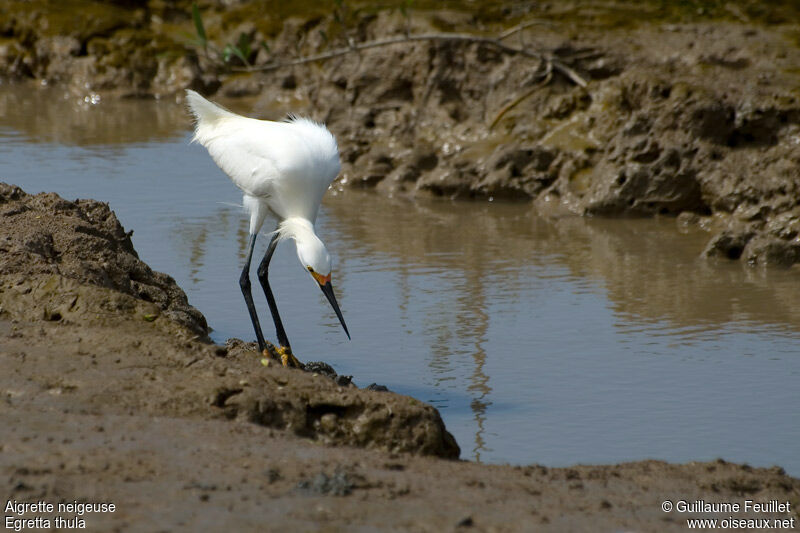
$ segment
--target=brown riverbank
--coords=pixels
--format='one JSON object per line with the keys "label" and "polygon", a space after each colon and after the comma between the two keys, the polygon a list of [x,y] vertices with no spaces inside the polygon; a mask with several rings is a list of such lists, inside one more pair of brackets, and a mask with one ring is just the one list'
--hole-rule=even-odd
{"label": "brown riverbank", "polygon": [[[292,110],[326,121],[339,139],[344,161],[340,187],[370,187],[392,194],[433,195],[460,198],[506,198],[530,201],[546,212],[612,216],[679,216],[682,224],[699,225],[711,232],[704,256],[743,260],[752,265],[791,265],[800,260],[798,170],[800,159],[800,49],[796,24],[797,8],[790,2],[726,4],[691,2],[673,6],[660,2],[564,3],[459,7],[421,2],[410,10],[392,4],[379,9],[356,3],[329,7],[300,3],[289,9],[266,1],[243,4],[201,1],[199,12],[207,38],[202,45],[187,1],[105,3],[74,0],[67,4],[39,0],[3,5],[0,77],[33,80],[64,88],[86,101],[121,96],[181,98],[183,88],[191,87],[218,98],[247,98],[254,115],[276,119]],[[244,60],[254,69],[404,34],[437,36],[469,33],[485,41],[432,39],[371,48],[299,65],[246,73]]]}
{"label": "brown riverbank", "polygon": [[[663,513],[663,500],[791,501],[792,513],[738,513],[737,517],[793,518],[800,503],[800,480],[786,476],[780,468],[762,469],[722,462],[673,465],[656,461],[563,468],[488,466],[454,460],[459,450],[433,407],[394,393],[365,390],[312,373],[263,365],[251,348],[236,341],[219,347],[205,338],[205,321],[168,276],[152,271],[138,259],[126,233],[106,205],[90,200],[68,202],[51,193],[30,196],[12,186],[0,187],[0,343],[3,441],[0,462],[6,499],[19,502],[58,501],[114,502],[116,512],[83,516],[89,529],[134,531],[235,529],[255,531],[270,527],[294,530],[351,530],[355,528],[424,531],[472,529],[478,531],[684,530],[686,517],[715,518],[711,513]],[[28,513],[21,518],[53,515]]]}

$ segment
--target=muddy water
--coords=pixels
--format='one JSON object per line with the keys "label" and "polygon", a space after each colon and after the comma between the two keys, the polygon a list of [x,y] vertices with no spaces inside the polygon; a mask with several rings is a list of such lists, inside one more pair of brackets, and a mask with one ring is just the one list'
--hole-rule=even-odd
{"label": "muddy water", "polygon": [[[736,264],[709,264],[696,258],[708,238],[702,231],[679,232],[674,220],[545,219],[535,216],[525,204],[412,202],[356,191],[327,195],[318,224],[335,260],[334,284],[353,339],[348,342],[322,295],[298,265],[292,244],[281,245],[273,261],[271,277],[289,337],[301,360],[326,360],[362,385],[375,381],[437,405],[462,448],[462,457],[489,462],[565,464],[618,462],[650,457],[673,461],[722,458],[759,465],[781,464],[791,474],[800,475],[800,388],[800,294],[798,272],[747,270]],[[89,197],[108,201],[126,227],[134,229],[133,241],[141,257],[155,268],[172,274],[209,321],[216,341],[232,337],[254,338],[237,283],[248,235],[238,193],[198,146],[189,145],[188,119],[180,106],[164,102],[86,102],[0,87],[0,178],[32,192],[55,191],[68,198]],[[271,324],[264,300],[256,295],[264,325]]]}

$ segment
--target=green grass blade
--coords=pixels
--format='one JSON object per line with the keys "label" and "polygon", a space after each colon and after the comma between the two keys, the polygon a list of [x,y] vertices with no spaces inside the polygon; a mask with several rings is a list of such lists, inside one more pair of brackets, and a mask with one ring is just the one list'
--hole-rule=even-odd
{"label": "green grass blade", "polygon": [[197,3],[193,1],[192,8],[192,16],[200,43],[205,48],[207,44],[207,38],[202,19],[199,10]]}

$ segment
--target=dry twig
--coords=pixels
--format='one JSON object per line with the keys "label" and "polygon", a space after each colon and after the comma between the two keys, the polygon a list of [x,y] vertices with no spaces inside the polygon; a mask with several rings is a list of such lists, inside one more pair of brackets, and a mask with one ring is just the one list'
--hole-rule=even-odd
{"label": "dry twig", "polygon": [[540,20],[536,20],[530,20],[524,23],[522,23],[507,30],[500,34],[497,38],[498,41],[502,41],[532,26],[537,25],[551,26],[551,22]]}
{"label": "dry twig", "polygon": [[[324,61],[351,53],[369,49],[413,42],[427,41],[442,42],[462,42],[484,44],[509,54],[516,54],[526,57],[543,61],[581,87],[587,87],[587,81],[573,69],[562,62],[549,53],[533,51],[504,44],[500,39],[455,33],[436,33],[430,34],[407,35],[358,43],[352,43],[347,47],[286,61],[277,61],[263,65],[236,70],[249,71],[268,71],[320,61]],[[501,39],[514,34],[509,30],[501,34]],[[515,33],[524,29],[522,24],[518,29],[512,28]]]}
{"label": "dry twig", "polygon": [[552,78],[552,63],[547,63],[546,71],[543,76],[543,80],[535,85],[525,93],[513,100],[502,108],[495,117],[488,129],[492,130],[503,117],[508,112],[533,94],[540,88],[548,84]]}

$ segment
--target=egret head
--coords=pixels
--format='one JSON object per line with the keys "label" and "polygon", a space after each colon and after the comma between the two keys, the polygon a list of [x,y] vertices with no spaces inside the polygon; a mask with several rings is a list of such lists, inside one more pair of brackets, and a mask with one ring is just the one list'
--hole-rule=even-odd
{"label": "egret head", "polygon": [[349,339],[350,335],[334,294],[331,282],[331,259],[326,247],[313,231],[309,233],[303,233],[295,236],[296,247],[298,258],[302,266],[306,269],[325,295],[335,312]]}
{"label": "egret head", "polygon": [[331,261],[330,256],[325,246],[319,238],[314,234],[310,234],[296,240],[296,246],[298,258],[301,264],[312,276],[319,283],[324,284],[323,278],[327,277],[330,282],[331,266]]}

